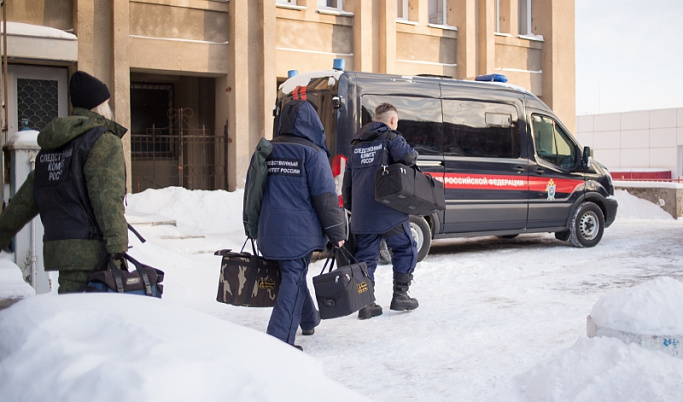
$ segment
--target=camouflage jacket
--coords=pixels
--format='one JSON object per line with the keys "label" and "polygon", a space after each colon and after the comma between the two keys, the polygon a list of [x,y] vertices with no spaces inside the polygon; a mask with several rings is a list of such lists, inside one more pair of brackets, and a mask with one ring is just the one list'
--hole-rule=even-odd
{"label": "camouflage jacket", "polygon": [[[107,253],[122,253],[127,251],[128,242],[127,225],[124,214],[123,199],[126,193],[125,182],[125,163],[122,143],[120,139],[128,130],[124,127],[93,112],[80,108],[74,108],[71,116],[54,120],[41,130],[38,136],[38,144],[42,149],[49,150],[59,148],[73,139],[97,127],[104,127],[109,129],[94,143],[83,169],[87,190],[97,223],[103,235],[103,240],[91,239],[72,239],[47,241],[42,245],[45,270],[94,270]],[[40,213],[34,194],[34,173],[32,171],[0,216],[0,247],[5,248],[16,234],[24,225]]]}

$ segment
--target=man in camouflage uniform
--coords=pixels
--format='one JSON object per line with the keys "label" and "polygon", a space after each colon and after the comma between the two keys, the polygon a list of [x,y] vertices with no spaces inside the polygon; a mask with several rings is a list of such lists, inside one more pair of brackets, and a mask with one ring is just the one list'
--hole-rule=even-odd
{"label": "man in camouflage uniform", "polygon": [[19,230],[39,213],[44,226],[43,251],[45,270],[59,270],[59,294],[85,291],[88,273],[104,268],[108,254],[126,253],[128,244],[127,223],[124,216],[125,176],[124,156],[121,138],[128,130],[114,121],[108,102],[110,94],[105,84],[89,74],[79,71],[71,77],[69,89],[73,109],[71,116],[54,120],[39,132],[37,141],[41,148],[36,160],[36,166],[0,216],[0,247],[6,248]]}

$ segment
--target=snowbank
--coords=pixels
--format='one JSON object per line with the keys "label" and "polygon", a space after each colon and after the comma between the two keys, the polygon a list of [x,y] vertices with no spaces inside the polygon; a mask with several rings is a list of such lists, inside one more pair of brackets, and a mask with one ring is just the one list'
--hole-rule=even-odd
{"label": "snowbank", "polygon": [[300,401],[305,395],[325,395],[326,400],[344,401],[364,399],[360,396],[326,377],[319,362],[298,350],[266,334],[201,313],[170,302],[150,297],[113,294],[75,294],[59,296],[43,295],[22,301],[0,312],[0,394],[5,401],[227,401]]}
{"label": "snowbank", "polygon": [[579,338],[572,347],[553,353],[551,357],[540,362],[531,369],[517,376],[518,385],[524,395],[524,399],[532,402],[539,401],[678,401],[683,393],[683,382],[680,377],[683,372],[683,360],[661,353],[648,350],[633,344],[626,344],[617,339],[605,337]]}
{"label": "snowbank", "polygon": [[[664,351],[665,347],[639,346],[639,334],[664,335],[674,335],[683,334],[683,284],[669,277],[659,277],[633,287],[621,289],[600,298],[591,311],[591,316],[596,325],[617,330],[612,332],[617,336],[600,336],[593,338],[580,338],[568,349],[557,351],[553,355],[517,377],[519,386],[528,401],[585,401],[603,400],[618,401],[673,401],[683,395],[683,383],[680,379],[683,372],[683,360],[651,349]],[[661,373],[661,376],[650,377],[644,373]],[[651,336],[644,341],[652,340]]]}
{"label": "snowbank", "polygon": [[10,256],[4,252],[1,258],[0,256],[0,308],[3,308],[19,300],[36,295],[35,291],[22,277],[21,269],[13,262],[7,259]]}
{"label": "snowbank", "polygon": [[634,287],[621,289],[598,300],[594,306],[590,314],[594,323],[600,326],[618,330],[641,334],[658,335],[683,335],[683,283],[668,277],[659,277]]}
{"label": "snowbank", "polygon": [[674,218],[667,212],[659,206],[651,202],[632,195],[625,190],[620,190],[616,189],[614,195],[618,202],[617,219],[623,220],[628,219],[645,219],[668,220],[674,220]]}

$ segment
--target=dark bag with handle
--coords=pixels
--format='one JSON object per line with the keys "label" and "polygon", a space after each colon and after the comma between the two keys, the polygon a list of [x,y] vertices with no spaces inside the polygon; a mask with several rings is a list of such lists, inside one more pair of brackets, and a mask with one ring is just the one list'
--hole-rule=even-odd
{"label": "dark bag with handle", "polygon": [[389,157],[386,143],[383,143],[382,164],[375,174],[375,200],[401,212],[412,215],[429,215],[436,212],[445,210],[445,195],[443,183],[421,172],[418,167],[397,163],[389,164]]}
{"label": "dark bag with handle", "polygon": [[[254,307],[273,307],[281,281],[281,275],[277,261],[273,260],[268,260],[258,255],[254,240],[248,237],[239,253],[233,252],[229,249],[219,250],[213,254],[222,256],[221,269],[218,288],[217,301],[223,303],[239,306]],[[244,251],[244,245],[251,239],[253,254]]]}
{"label": "dark bag with handle", "polygon": [[[330,319],[349,315],[357,311],[375,301],[373,282],[369,278],[366,262],[359,262],[342,247],[337,254],[345,258],[348,265],[341,266],[334,270],[335,257],[327,258],[320,275],[313,277],[313,282],[316,298],[321,319]],[[328,272],[324,272],[329,262],[331,262]]]}
{"label": "dark bag with handle", "polygon": [[[161,298],[163,291],[163,286],[161,283],[164,278],[164,272],[160,270],[144,264],[135,259],[127,254],[119,255],[113,255],[111,254],[107,256],[107,269],[94,272],[88,275],[86,292],[112,292],[133,294],[150,296]],[[133,272],[118,268],[114,262],[117,260],[121,261],[121,267],[126,267],[126,260],[133,264],[136,268]]]}
{"label": "dark bag with handle", "polygon": [[445,196],[443,183],[423,173],[416,168],[399,163],[380,167],[375,174],[375,199],[379,202],[404,213],[412,215],[428,215],[438,211],[445,210]]}

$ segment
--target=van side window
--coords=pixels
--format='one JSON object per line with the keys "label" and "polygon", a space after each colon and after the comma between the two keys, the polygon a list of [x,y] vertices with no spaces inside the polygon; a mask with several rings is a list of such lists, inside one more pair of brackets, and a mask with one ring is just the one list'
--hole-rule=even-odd
{"label": "van side window", "polygon": [[361,126],[374,120],[374,110],[380,104],[386,102],[393,104],[397,108],[399,115],[398,130],[410,145],[421,155],[440,155],[442,151],[442,142],[441,101],[438,99],[407,96],[391,96],[363,95],[361,102]]}
{"label": "van side window", "polygon": [[576,146],[569,138],[568,134],[550,117],[534,114],[532,117],[532,129],[536,150],[536,154],[542,159],[559,167],[566,169],[571,169],[575,167],[578,161],[578,152]]}
{"label": "van side window", "polygon": [[444,155],[449,156],[511,158],[518,158],[521,153],[521,144],[516,107],[511,105],[489,102],[484,102],[465,100],[443,100],[444,114]]}

